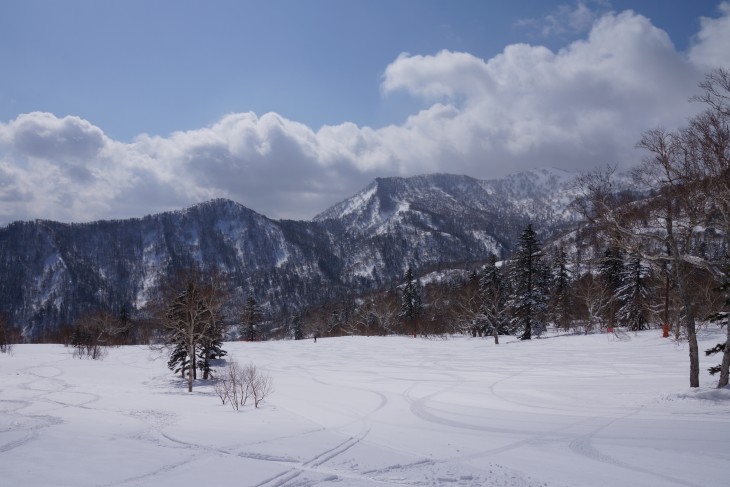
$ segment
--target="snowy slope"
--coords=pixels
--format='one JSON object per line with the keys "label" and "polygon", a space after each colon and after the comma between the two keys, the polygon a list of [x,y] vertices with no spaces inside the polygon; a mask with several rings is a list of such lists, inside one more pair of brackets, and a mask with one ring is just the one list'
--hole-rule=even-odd
{"label": "snowy slope", "polygon": [[[220,484],[256,487],[331,486],[392,486],[627,487],[724,485],[730,465],[730,390],[715,391],[709,376],[702,375],[702,389],[689,390],[686,344],[661,339],[657,330],[631,335],[627,342],[603,335],[554,337],[528,342],[509,342],[496,346],[484,339],[423,340],[400,337],[354,337],[300,341],[226,344],[231,356],[243,364],[252,361],[273,377],[275,391],[258,411],[250,405],[237,412],[221,404],[210,385],[200,381],[192,394],[165,368],[166,359],[141,346],[112,349],[105,361],[73,360],[68,349],[53,345],[18,345],[13,356],[0,354],[0,466],[2,485],[45,486],[194,486]],[[715,344],[722,331],[702,331],[700,348]],[[717,361],[702,357],[702,369]]]}
{"label": "snowy slope", "polygon": [[554,169],[537,169],[509,175],[505,178],[490,180],[479,180],[470,177],[447,174],[434,174],[405,178],[379,178],[357,194],[337,204],[315,217],[315,221],[339,220],[352,229],[360,232],[382,227],[393,221],[403,221],[403,214],[409,211],[431,212],[452,217],[466,214],[474,219],[481,213],[488,217],[496,216],[518,218],[542,224],[559,224],[576,218],[566,209],[576,193],[571,185],[577,173]]}
{"label": "snowy slope", "polygon": [[577,174],[556,169],[541,169],[511,175],[503,179],[479,180],[470,177],[447,174],[434,174],[405,178],[379,178],[360,192],[317,216],[315,222],[325,223],[335,221],[344,226],[346,235],[357,241],[343,256],[343,270],[345,274],[372,278],[384,275],[402,274],[408,266],[418,269],[437,267],[453,262],[480,261],[493,252],[500,258],[508,257],[522,231],[530,222],[543,238],[553,236],[574,225],[578,217],[567,209],[575,194],[571,183]]}

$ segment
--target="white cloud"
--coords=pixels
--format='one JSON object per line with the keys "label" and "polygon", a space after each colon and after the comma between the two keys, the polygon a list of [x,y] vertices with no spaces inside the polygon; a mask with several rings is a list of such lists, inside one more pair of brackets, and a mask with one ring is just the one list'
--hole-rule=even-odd
{"label": "white cloud", "polygon": [[721,15],[718,19],[703,17],[700,19],[701,23],[701,28],[695,39],[695,41],[689,52],[689,56],[693,63],[706,69],[712,69],[720,65],[727,67],[729,63],[728,60],[728,54],[730,43],[730,2],[725,1],[720,4],[718,8]]}
{"label": "white cloud", "polygon": [[507,46],[502,53],[485,60],[468,53],[444,51],[431,55],[401,55],[385,68],[381,89],[386,102],[392,92],[402,91],[422,101],[424,107],[401,124],[378,128],[360,127],[350,122],[314,129],[275,114],[232,113],[206,128],[174,133],[167,137],[140,135],[128,144],[111,139],[89,121],[39,112],[24,114],[0,126],[0,222],[31,218],[50,218],[71,221],[134,216],[180,207],[214,197],[229,197],[271,217],[307,218],[355,192],[376,176],[409,175],[439,171],[489,178],[524,169],[549,165],[567,168],[584,168],[611,162],[630,164],[642,157],[633,148],[642,131],[660,124],[669,128],[681,125],[697,107],[686,101],[697,90],[696,85],[709,66],[730,66],[730,4],[722,3],[719,18],[702,20],[701,29],[688,53],[678,52],[665,32],[653,26],[648,19],[632,12],[608,13],[592,20],[589,34],[555,53],[545,47],[520,44]]}
{"label": "white cloud", "polygon": [[581,34],[587,32],[598,18],[609,11],[611,6],[608,0],[578,0],[573,4],[561,4],[552,12],[540,18],[525,18],[517,21],[516,26],[535,30],[545,37],[557,36],[567,34]]}

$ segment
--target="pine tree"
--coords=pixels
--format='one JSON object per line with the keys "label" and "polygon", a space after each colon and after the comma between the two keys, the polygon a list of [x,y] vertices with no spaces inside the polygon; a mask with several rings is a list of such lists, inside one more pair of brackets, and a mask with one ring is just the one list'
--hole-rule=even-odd
{"label": "pine tree", "polygon": [[423,310],[421,298],[420,288],[417,281],[414,277],[411,267],[408,268],[404,276],[404,285],[401,300],[401,306],[400,317],[407,322],[412,324],[413,330],[413,335],[416,336],[418,332],[417,327],[417,321]]}
{"label": "pine tree", "polygon": [[167,365],[169,369],[175,373],[180,373],[182,378],[184,378],[189,366],[187,343],[181,341],[173,348]]}
{"label": "pine tree", "polygon": [[551,299],[551,314],[554,321],[555,325],[567,331],[570,327],[573,308],[571,289],[572,281],[572,276],[568,266],[568,258],[563,246],[557,249],[553,263],[553,273]]}
{"label": "pine tree", "polygon": [[483,270],[479,279],[480,313],[480,322],[483,322],[483,328],[486,335],[494,336],[495,344],[499,343],[499,334],[504,334],[508,331],[506,321],[503,316],[506,304],[506,289],[502,277],[501,271],[496,265],[496,256],[492,253],[489,259]]}
{"label": "pine tree", "polygon": [[629,258],[621,274],[622,284],[617,291],[617,297],[620,307],[618,314],[619,319],[628,326],[630,330],[635,331],[646,329],[650,313],[650,300],[651,294],[649,286],[650,269],[645,263],[639,253],[633,253]]}
{"label": "pine tree", "polygon": [[296,314],[291,319],[292,323],[291,327],[292,329],[292,333],[294,340],[300,340],[304,339],[304,330],[303,319],[300,314]]}
{"label": "pine tree", "polygon": [[522,330],[520,340],[528,340],[535,336],[540,336],[546,329],[544,320],[547,299],[546,270],[542,262],[542,254],[539,241],[530,223],[520,237],[516,254],[511,263],[510,276],[512,283],[512,289],[509,301],[509,306],[512,318],[511,323],[516,330]]}
{"label": "pine tree", "polygon": [[617,247],[608,247],[604,253],[603,258],[599,260],[598,272],[602,282],[606,287],[611,298],[606,309],[606,316],[609,328],[616,326],[616,316],[621,303],[618,300],[618,291],[622,285],[622,274],[624,270],[624,256],[622,250]]}
{"label": "pine tree", "polygon": [[198,367],[203,373],[203,379],[208,379],[212,372],[211,361],[222,358],[227,355],[227,351],[222,348],[224,335],[224,328],[222,323],[216,322],[207,330],[205,335],[201,337],[198,347],[197,361]]}
{"label": "pine tree", "polygon": [[260,307],[254,297],[250,295],[246,301],[243,311],[239,330],[241,338],[246,341],[256,341],[258,337],[258,325],[260,322],[263,315]]}
{"label": "pine tree", "polygon": [[173,348],[168,366],[172,369],[181,372],[183,376],[187,370],[188,382],[188,392],[192,392],[197,367],[196,360],[203,344],[215,336],[216,327],[220,326],[221,308],[225,294],[215,273],[204,274],[198,269],[190,269],[178,276],[178,281],[171,290],[178,289],[166,299],[163,325],[166,332],[166,344]]}

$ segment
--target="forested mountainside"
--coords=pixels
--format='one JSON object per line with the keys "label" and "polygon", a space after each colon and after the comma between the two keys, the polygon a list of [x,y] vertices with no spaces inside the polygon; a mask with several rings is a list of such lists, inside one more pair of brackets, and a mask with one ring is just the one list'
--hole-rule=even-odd
{"label": "forested mountainside", "polygon": [[292,311],[346,294],[352,295],[380,288],[400,278],[408,265],[418,270],[484,260],[490,252],[505,257],[513,248],[521,231],[530,223],[544,236],[555,234],[575,221],[569,210],[571,173],[555,170],[537,170],[488,181],[442,173],[408,178],[379,178],[361,192],[323,212],[312,221],[274,221],[230,200],[214,200],[183,210],[135,219],[74,224],[47,221],[15,222],[0,230],[0,310],[31,339],[63,323],[69,323],[86,311],[103,308],[117,314],[123,307],[133,313],[145,307],[163,278],[193,265],[217,270],[230,281],[236,300],[251,294],[271,312]]}

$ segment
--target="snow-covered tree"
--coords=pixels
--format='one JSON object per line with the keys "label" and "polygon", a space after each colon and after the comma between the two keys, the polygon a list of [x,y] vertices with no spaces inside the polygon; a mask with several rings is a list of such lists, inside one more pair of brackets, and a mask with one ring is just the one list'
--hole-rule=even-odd
{"label": "snow-covered tree", "polygon": [[417,321],[423,310],[420,287],[418,282],[414,277],[411,267],[408,267],[403,279],[404,283],[401,298],[401,306],[399,315],[403,320],[412,325],[414,337],[418,334]]}
{"label": "snow-covered tree", "polygon": [[496,266],[496,256],[492,253],[479,278],[479,294],[480,300],[479,319],[483,324],[484,334],[494,336],[495,344],[499,344],[499,334],[505,334],[508,330],[507,323],[505,319],[505,313],[507,295],[501,269]]}
{"label": "snow-covered tree", "polygon": [[618,316],[622,323],[627,325],[633,331],[646,329],[651,312],[650,306],[651,292],[649,281],[651,276],[650,268],[639,253],[633,253],[629,258],[621,274],[622,283],[617,292],[617,298],[620,305]]}
{"label": "snow-covered tree", "polygon": [[567,331],[571,325],[573,313],[572,286],[573,280],[572,275],[568,266],[568,256],[563,247],[560,247],[556,250],[552,264],[552,284],[550,296],[550,313],[555,325]]}
{"label": "snow-covered tree", "polygon": [[616,325],[616,315],[620,305],[618,298],[618,291],[622,284],[622,275],[624,268],[624,255],[620,247],[612,246],[605,250],[603,257],[598,261],[598,273],[603,285],[608,292],[611,299],[606,303],[605,310],[605,315],[608,322],[608,326],[612,327]]}
{"label": "snow-covered tree", "polygon": [[520,340],[527,340],[535,336],[539,336],[546,330],[545,321],[546,305],[548,298],[545,268],[542,261],[543,256],[538,238],[530,223],[520,237],[516,253],[510,263],[511,292],[508,303],[511,314],[511,324],[515,330],[521,330]]}

